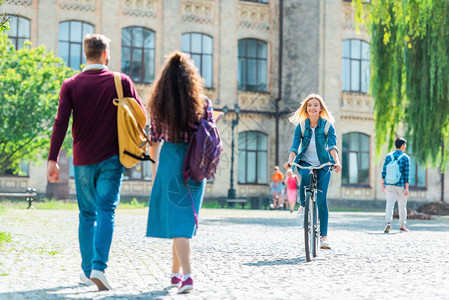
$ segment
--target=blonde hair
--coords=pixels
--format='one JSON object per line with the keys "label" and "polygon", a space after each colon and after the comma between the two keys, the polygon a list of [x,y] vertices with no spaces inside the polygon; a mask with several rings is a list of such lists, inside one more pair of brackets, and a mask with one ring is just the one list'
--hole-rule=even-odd
{"label": "blonde hair", "polygon": [[287,169],[286,174],[292,174],[293,176],[293,172],[292,169]]}
{"label": "blonde hair", "polygon": [[334,118],[328,109],[320,95],[316,94],[310,94],[302,101],[300,107],[289,117],[289,121],[293,123],[296,127],[299,123],[307,119],[309,116],[307,112],[307,105],[310,100],[315,99],[319,101],[321,106],[320,117],[332,123],[334,123],[335,119]]}

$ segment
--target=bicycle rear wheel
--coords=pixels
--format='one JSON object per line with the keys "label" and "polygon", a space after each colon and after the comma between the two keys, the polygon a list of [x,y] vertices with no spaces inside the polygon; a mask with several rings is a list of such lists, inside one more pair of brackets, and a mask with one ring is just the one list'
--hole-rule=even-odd
{"label": "bicycle rear wheel", "polygon": [[307,191],[305,200],[304,221],[304,227],[305,245],[305,249],[306,259],[309,263],[311,261],[313,256],[317,256],[313,254],[316,253],[314,243],[315,243],[314,238],[315,234],[314,225],[314,215],[315,217],[314,208],[315,210],[314,203],[312,200],[312,193]]}

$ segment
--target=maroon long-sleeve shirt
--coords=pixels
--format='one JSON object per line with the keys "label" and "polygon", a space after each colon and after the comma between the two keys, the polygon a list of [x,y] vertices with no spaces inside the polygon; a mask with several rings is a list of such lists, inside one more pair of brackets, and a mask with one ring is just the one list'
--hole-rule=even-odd
{"label": "maroon long-sleeve shirt", "polygon": [[[117,107],[113,103],[113,99],[117,97],[112,71],[104,69],[97,70],[88,70],[76,75],[71,78],[65,80],[61,88],[58,111],[55,120],[51,140],[51,144],[48,159],[57,161],[62,144],[67,130],[70,117],[73,110],[73,122],[72,126],[73,146],[73,165],[86,165],[98,163],[119,153],[117,130]],[[143,107],[131,79],[126,74],[121,74],[124,97],[134,97],[139,103]]]}

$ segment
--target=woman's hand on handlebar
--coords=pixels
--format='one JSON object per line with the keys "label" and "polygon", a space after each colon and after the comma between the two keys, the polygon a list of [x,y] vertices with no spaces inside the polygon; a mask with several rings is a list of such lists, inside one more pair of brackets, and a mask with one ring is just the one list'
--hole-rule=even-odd
{"label": "woman's hand on handlebar", "polygon": [[339,173],[341,171],[342,167],[339,163],[335,163],[333,167],[334,171],[337,173]]}
{"label": "woman's hand on handlebar", "polygon": [[285,162],[284,165],[283,164],[285,170],[289,169],[290,167],[291,169],[291,166],[289,162]]}

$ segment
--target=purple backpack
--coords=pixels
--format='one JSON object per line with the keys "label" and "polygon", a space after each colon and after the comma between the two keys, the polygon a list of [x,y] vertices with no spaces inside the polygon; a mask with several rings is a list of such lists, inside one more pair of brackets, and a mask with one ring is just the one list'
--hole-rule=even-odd
{"label": "purple backpack", "polygon": [[223,150],[223,148],[219,133],[215,123],[206,119],[202,118],[190,140],[184,162],[183,171],[184,184],[186,185],[189,178],[200,183],[204,178],[209,179],[215,174],[220,159],[220,155]]}

